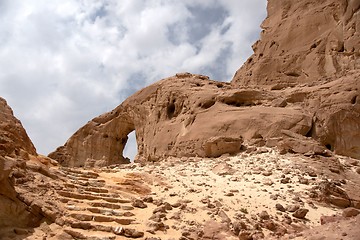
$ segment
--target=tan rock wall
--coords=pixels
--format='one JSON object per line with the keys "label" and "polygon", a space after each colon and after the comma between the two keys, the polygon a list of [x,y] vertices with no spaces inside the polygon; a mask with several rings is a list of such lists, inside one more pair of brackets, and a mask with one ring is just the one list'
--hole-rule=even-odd
{"label": "tan rock wall", "polygon": [[359,1],[355,0],[308,0],[296,1],[286,0],[282,1],[274,0],[269,0],[267,9],[268,15],[261,26],[263,30],[260,39],[253,46],[254,53],[236,73],[232,81],[234,86],[255,85],[273,85],[279,83],[305,83],[317,81],[327,78],[335,78],[344,75],[348,70],[360,69],[360,31],[360,20]]}

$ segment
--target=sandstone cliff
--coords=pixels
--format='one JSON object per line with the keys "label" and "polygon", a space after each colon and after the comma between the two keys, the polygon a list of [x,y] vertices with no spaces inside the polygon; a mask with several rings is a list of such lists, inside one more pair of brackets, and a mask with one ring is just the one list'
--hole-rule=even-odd
{"label": "sandstone cliff", "polygon": [[348,70],[360,69],[360,10],[360,2],[356,0],[309,0],[295,1],[287,0],[281,1],[269,0],[267,9],[269,14],[261,26],[263,30],[260,39],[253,46],[254,53],[235,75],[232,81],[234,86],[255,85],[275,85],[281,83],[287,86],[291,86],[298,83],[312,83],[336,78],[347,74]]}
{"label": "sandstone cliff", "polygon": [[137,160],[155,161],[167,156],[188,156],[217,157],[225,153],[235,153],[243,149],[242,144],[265,144],[278,147],[282,151],[315,154],[329,155],[328,150],[360,159],[359,48],[359,1],[339,1],[331,0],[314,1],[306,0],[298,2],[269,0],[268,5],[268,16],[262,25],[263,31],[261,38],[254,46],[254,55],[237,71],[231,84],[212,81],[205,76],[186,73],[162,80],[136,93],[111,112],[102,115],[92,120],[74,134],[65,144],[49,155],[65,166],[98,166],[129,162],[121,156],[129,133],[135,129],[138,147]]}

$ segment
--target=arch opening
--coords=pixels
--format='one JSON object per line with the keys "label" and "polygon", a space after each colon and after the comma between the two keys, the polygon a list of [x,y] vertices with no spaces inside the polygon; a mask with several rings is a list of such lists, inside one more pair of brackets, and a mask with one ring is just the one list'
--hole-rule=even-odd
{"label": "arch opening", "polygon": [[124,147],[123,154],[124,158],[129,158],[131,163],[133,163],[135,158],[137,154],[137,144],[135,130],[134,130],[127,135],[128,138],[126,143]]}

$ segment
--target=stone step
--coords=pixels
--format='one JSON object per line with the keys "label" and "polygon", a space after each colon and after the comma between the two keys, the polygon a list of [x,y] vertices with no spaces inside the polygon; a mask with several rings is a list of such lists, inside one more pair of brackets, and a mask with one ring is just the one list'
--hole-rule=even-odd
{"label": "stone step", "polygon": [[105,186],[105,182],[103,181],[96,181],[98,182],[90,181],[82,181],[74,179],[72,179],[69,181],[73,184],[83,186],[101,187],[103,187]]}
{"label": "stone step", "polygon": [[76,213],[72,213],[68,215],[70,216],[70,217],[80,221],[84,221],[86,222],[90,221],[95,222],[115,222],[121,225],[129,225],[135,221],[135,219],[120,218],[116,217],[102,215],[94,214],[90,214]]}
{"label": "stone step", "polygon": [[61,171],[67,174],[69,174],[81,176],[85,176],[89,177],[96,178],[100,175],[92,171],[88,171],[79,169],[71,168],[61,167],[63,168],[60,168]]}
{"label": "stone step", "polygon": [[90,187],[79,185],[74,184],[70,183],[68,183],[64,184],[64,185],[66,189],[71,188],[81,189],[88,192],[101,193],[108,193],[109,191],[109,190],[105,188],[93,187],[90,186]]}
{"label": "stone step", "polygon": [[[98,207],[112,209],[121,209],[122,207],[122,205],[117,204],[113,203],[101,202],[91,202],[87,204],[93,207]],[[132,201],[126,200],[125,200],[121,203],[129,203]]]}
{"label": "stone step", "polygon": [[88,181],[99,182],[105,182],[105,180],[95,178],[87,177],[80,175],[76,176],[72,175],[67,175],[67,178],[74,180]]}
{"label": "stone step", "polygon": [[109,216],[118,216],[131,217],[136,215],[132,213],[127,211],[126,212],[122,212],[115,210],[111,209],[107,209],[94,207],[89,207],[85,209],[90,212],[104,215]]}
{"label": "stone step", "polygon": [[106,234],[105,234],[102,232],[91,232],[83,230],[76,229],[76,230],[71,228],[67,228],[63,230],[63,231],[71,236],[75,239],[97,240],[112,240],[116,239],[116,235],[110,233]]}
{"label": "stone step", "polygon": [[64,231],[70,235],[75,239],[80,239],[103,240],[110,240],[116,239],[116,235],[121,236],[128,238],[141,238],[144,236],[144,232],[138,231],[134,229],[129,228],[125,228],[121,226],[113,226],[113,227],[101,225],[83,225],[80,223],[73,223],[74,227],[70,228],[65,228]]}
{"label": "stone step", "polygon": [[79,191],[79,193],[84,194],[92,195],[101,197],[110,198],[120,198],[121,196],[117,193],[99,193],[88,191]]}
{"label": "stone step", "polygon": [[97,207],[81,207],[74,205],[67,205],[66,208],[67,209],[71,211],[76,211],[74,212],[80,211],[84,212],[88,211],[89,212],[103,215],[108,216],[126,217],[130,217],[135,216],[135,214],[128,211],[118,211],[113,209]]}
{"label": "stone step", "polygon": [[59,195],[66,198],[70,198],[82,200],[91,200],[89,201],[96,200],[102,200],[113,203],[128,203],[131,201],[124,199],[111,197],[111,195],[105,196],[102,194],[97,195],[91,194],[84,194],[71,192],[60,190],[57,191],[58,195]]}
{"label": "stone step", "polygon": [[70,201],[78,203],[80,203],[80,201],[72,198],[60,197],[58,197],[58,200],[63,203],[68,203]]}

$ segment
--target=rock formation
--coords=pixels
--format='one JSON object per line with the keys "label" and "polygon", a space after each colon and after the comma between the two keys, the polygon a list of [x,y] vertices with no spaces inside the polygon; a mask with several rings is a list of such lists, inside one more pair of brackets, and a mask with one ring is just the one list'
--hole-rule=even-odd
{"label": "rock formation", "polygon": [[5,156],[16,157],[20,156],[24,158],[28,158],[28,154],[36,155],[36,150],[34,146],[28,136],[20,121],[14,117],[13,113],[11,109],[7,104],[7,103],[4,99],[0,97],[0,156]]}
{"label": "rock formation", "polygon": [[65,144],[49,155],[65,166],[99,166],[129,162],[121,156],[129,133],[135,129],[138,147],[137,160],[155,161],[167,156],[186,156],[217,157],[225,153],[235,153],[240,151],[243,140],[251,143],[262,142],[272,146],[277,146],[285,151],[328,155],[325,148],[340,154],[360,158],[360,138],[359,61],[359,1],[314,1],[306,0],[301,2],[283,1],[268,1],[268,16],[262,25],[264,30],[261,39],[254,46],[254,54],[235,75],[231,84],[209,80],[206,76],[183,73],[160,81],[134,94],[112,111],[92,120],[74,134]]}
{"label": "rock formation", "polygon": [[209,80],[200,75],[184,74],[179,75],[158,82],[140,91],[129,98],[111,112],[95,118],[75,133],[64,146],[59,148],[49,156],[68,166],[83,166],[92,162],[102,165],[106,165],[123,162],[122,153],[128,134],[135,129],[137,139],[139,160],[154,161],[167,156],[186,156],[217,157],[225,153],[236,153],[240,151],[242,141],[254,138],[273,138],[281,136],[281,130],[290,130],[295,133],[305,135],[310,131],[312,124],[312,116],[301,109],[289,105],[285,108],[279,107],[271,107],[271,102],[278,97],[272,92],[254,89],[232,89],[228,83],[221,83]]}
{"label": "rock formation", "polygon": [[25,161],[30,159],[30,156],[37,156],[36,151],[32,143],[21,124],[19,120],[15,118],[11,109],[4,99],[0,98],[0,187],[0,229],[9,226],[27,226],[31,225],[36,216],[32,217],[30,212],[27,211],[27,206],[17,198],[18,194],[15,190],[14,185],[13,177],[11,177],[13,168],[21,166],[25,166]]}
{"label": "rock formation", "polygon": [[360,69],[360,29],[360,2],[356,0],[304,0],[295,2],[290,0],[279,1],[269,0],[267,9],[269,14],[261,26],[263,30],[260,39],[253,46],[254,53],[235,75],[232,81],[234,86],[263,85],[272,85],[281,84],[285,86],[292,86],[299,83],[315,83],[330,79],[334,79],[345,75],[351,70]]}

